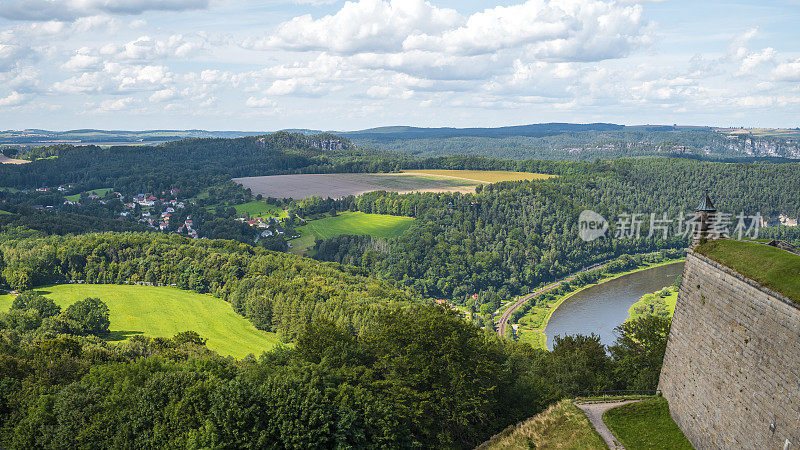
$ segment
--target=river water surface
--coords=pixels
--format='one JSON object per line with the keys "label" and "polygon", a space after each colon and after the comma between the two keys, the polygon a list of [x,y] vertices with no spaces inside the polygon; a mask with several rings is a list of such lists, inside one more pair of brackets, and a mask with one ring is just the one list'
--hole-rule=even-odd
{"label": "river water surface", "polygon": [[555,335],[582,334],[587,335],[594,333],[599,335],[603,344],[612,345],[616,338],[613,329],[628,318],[628,309],[644,295],[671,285],[682,272],[685,263],[681,262],[635,272],[586,289],[565,300],[553,313],[546,328],[547,346],[551,351]]}

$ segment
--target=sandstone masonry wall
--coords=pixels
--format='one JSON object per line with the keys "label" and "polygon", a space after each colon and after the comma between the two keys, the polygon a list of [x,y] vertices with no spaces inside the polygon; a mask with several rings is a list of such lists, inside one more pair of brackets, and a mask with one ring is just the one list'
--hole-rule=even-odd
{"label": "sandstone masonry wall", "polygon": [[699,449],[800,449],[800,308],[785,297],[766,288],[699,254],[689,251],[666,352],[659,387],[669,404],[672,417],[693,445]]}

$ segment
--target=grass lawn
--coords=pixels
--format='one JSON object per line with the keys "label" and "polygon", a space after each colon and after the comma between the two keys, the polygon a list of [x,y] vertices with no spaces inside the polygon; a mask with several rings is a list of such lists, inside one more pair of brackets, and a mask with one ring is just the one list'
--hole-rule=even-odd
{"label": "grass lawn", "polygon": [[710,241],[696,246],[695,251],[730,268],[736,272],[784,295],[796,303],[800,303],[800,256],[777,248],[757,243],[730,239],[723,239]]}
{"label": "grass lawn", "polygon": [[[109,306],[112,334],[108,341],[120,341],[136,334],[144,334],[154,337],[171,337],[182,331],[193,330],[208,340],[207,346],[221,354],[242,357],[250,353],[258,355],[280,343],[277,335],[257,330],[249,321],[237,314],[227,302],[214,297],[170,287],[158,287],[123,285],[66,284],[35,289],[53,300],[63,308],[87,297],[98,297]],[[0,305],[8,307],[11,303],[0,296]]]}
{"label": "grass lawn", "polygon": [[14,298],[12,295],[4,295],[0,294],[0,312],[4,312],[10,309],[12,303]]}
{"label": "grass lawn", "polygon": [[491,171],[469,170],[451,170],[429,169],[423,169],[421,170],[414,170],[404,171],[407,173],[413,173],[460,178],[487,183],[493,183],[505,181],[538,180],[554,177],[557,175],[507,171]]}
{"label": "grass lawn", "polygon": [[268,204],[262,201],[253,201],[246,203],[233,206],[236,210],[237,216],[244,217],[247,213],[253,219],[261,217],[262,218],[274,217],[277,218],[285,218],[289,216],[286,211],[274,205]]}
{"label": "grass lawn", "polygon": [[628,450],[647,449],[689,449],[693,448],[670,416],[668,402],[662,397],[658,397],[610,409],[603,414],[603,420],[615,436]]}
{"label": "grass lawn", "polygon": [[[87,195],[92,194],[98,195],[99,197],[103,198],[108,192],[112,190],[112,188],[101,188],[93,190],[85,192]],[[74,201],[80,200],[81,194],[72,194],[74,195],[64,196],[65,200]]]}
{"label": "grass lawn", "polygon": [[655,311],[662,309],[667,312],[669,317],[673,317],[678,295],[678,289],[675,287],[667,287],[669,290],[669,295],[662,297],[660,295],[662,290],[646,294],[630,307],[628,311],[629,320],[637,319],[646,315],[651,314]]}
{"label": "grass lawn", "polygon": [[341,235],[368,235],[379,238],[393,238],[399,236],[408,229],[413,221],[412,217],[375,214],[368,214],[361,212],[345,212],[335,216],[311,221],[296,230],[302,234],[300,238],[292,240],[292,253],[303,254],[309,248],[314,245],[315,239],[326,239]]}
{"label": "grass lawn", "polygon": [[481,450],[543,448],[541,449],[571,449],[580,450],[607,449],[606,444],[593,428],[585,414],[569,400],[562,400],[536,416],[508,428],[477,448]]}

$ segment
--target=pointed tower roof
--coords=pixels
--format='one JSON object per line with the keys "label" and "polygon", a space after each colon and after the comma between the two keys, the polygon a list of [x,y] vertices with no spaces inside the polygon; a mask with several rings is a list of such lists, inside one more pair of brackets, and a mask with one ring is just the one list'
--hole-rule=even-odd
{"label": "pointed tower roof", "polygon": [[705,196],[705,197],[696,208],[696,211],[716,211],[716,209],[713,204],[707,192]]}

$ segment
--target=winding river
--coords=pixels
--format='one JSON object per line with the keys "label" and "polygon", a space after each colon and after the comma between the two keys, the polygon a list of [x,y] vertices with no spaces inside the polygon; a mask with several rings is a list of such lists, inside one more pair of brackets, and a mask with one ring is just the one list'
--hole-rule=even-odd
{"label": "winding river", "polygon": [[587,335],[594,333],[599,335],[602,343],[608,345],[613,344],[616,338],[613,329],[627,319],[629,307],[645,294],[658,290],[673,283],[683,270],[684,262],[679,262],[632,273],[583,290],[563,302],[553,313],[546,327],[547,347],[552,350],[555,335],[581,334]]}

